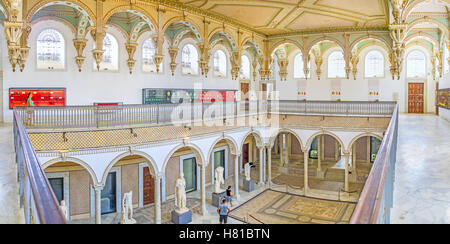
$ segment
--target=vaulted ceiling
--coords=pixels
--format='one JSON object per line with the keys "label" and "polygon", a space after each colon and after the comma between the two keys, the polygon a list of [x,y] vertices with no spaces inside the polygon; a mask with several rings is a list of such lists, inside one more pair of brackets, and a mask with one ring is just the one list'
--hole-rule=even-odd
{"label": "vaulted ceiling", "polygon": [[388,17],[388,0],[241,0],[237,1],[231,0],[179,0],[184,4],[206,10],[216,14],[225,16],[261,32],[267,35],[290,33],[308,31],[317,31],[337,29],[372,28],[387,27],[389,22]]}

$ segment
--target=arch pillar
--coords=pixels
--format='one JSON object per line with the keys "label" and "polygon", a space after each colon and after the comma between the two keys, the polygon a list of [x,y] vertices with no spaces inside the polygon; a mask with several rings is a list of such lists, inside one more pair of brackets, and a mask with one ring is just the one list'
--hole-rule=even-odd
{"label": "arch pillar", "polygon": [[266,146],[267,158],[267,175],[266,184],[269,188],[272,184],[272,155],[271,150],[272,150],[270,145],[268,145]]}
{"label": "arch pillar", "polygon": [[155,177],[155,189],[154,193],[155,205],[154,203],[155,209],[155,224],[161,224],[161,186],[162,174],[156,174]]}
{"label": "arch pillar", "polygon": [[234,185],[235,183],[235,196],[237,200],[240,200],[239,183],[239,171],[240,165],[239,163],[242,157],[242,154],[236,154],[234,155],[235,159],[235,166],[234,171],[235,177],[234,181],[235,179]]}
{"label": "arch pillar", "polygon": [[349,166],[350,154],[348,153],[343,153],[342,156],[344,157],[345,165],[345,176],[344,187],[344,191],[347,193],[349,193]]}
{"label": "arch pillar", "polygon": [[202,216],[206,216],[207,215],[206,202],[206,175],[205,173],[206,169],[206,165],[201,163],[200,168],[201,177],[200,181],[201,201],[201,212]]}
{"label": "arch pillar", "polygon": [[103,190],[103,186],[96,185],[98,186],[94,186],[95,198],[95,224],[101,224],[101,191]]}
{"label": "arch pillar", "polygon": [[304,153],[304,193],[305,197],[307,195],[309,190],[309,186],[308,165],[309,154],[307,153],[308,149],[302,150],[306,153]]}

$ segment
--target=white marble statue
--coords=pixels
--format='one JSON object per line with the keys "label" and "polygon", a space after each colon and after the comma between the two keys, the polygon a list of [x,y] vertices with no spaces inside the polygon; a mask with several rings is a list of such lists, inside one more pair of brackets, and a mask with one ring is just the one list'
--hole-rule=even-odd
{"label": "white marble statue", "polygon": [[250,163],[246,163],[245,166],[244,171],[245,169],[245,177],[246,181],[250,181],[251,179],[251,167]]}
{"label": "white marble statue", "polygon": [[67,207],[65,203],[65,200],[61,200],[60,205],[61,210],[63,213],[66,219],[68,219],[68,211]]}
{"label": "white marble statue", "polygon": [[133,219],[133,214],[132,195],[132,191],[129,192],[124,194],[123,200],[122,203],[122,210],[120,223],[123,224],[135,224],[137,220]]}
{"label": "white marble statue", "polygon": [[175,193],[175,211],[180,214],[181,214],[186,212],[190,210],[186,207],[186,182],[184,178],[184,173],[180,172],[179,178],[176,180]]}
{"label": "white marble statue", "polygon": [[225,183],[223,175],[224,169],[223,167],[217,167],[215,170],[215,174],[214,191],[216,193],[221,193],[225,191],[221,189],[221,184],[223,184]]}

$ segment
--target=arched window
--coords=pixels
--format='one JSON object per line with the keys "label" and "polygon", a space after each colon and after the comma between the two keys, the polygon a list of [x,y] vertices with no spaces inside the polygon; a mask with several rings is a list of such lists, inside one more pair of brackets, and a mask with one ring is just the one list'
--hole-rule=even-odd
{"label": "arched window", "polygon": [[384,59],[383,55],[380,51],[376,50],[372,50],[366,55],[365,60],[365,77],[368,78],[373,78],[384,77]]}
{"label": "arched window", "polygon": [[217,77],[226,77],[227,69],[227,59],[225,53],[221,50],[219,50],[215,52],[213,57],[214,67],[214,76]]}
{"label": "arched window", "polygon": [[331,53],[328,58],[328,78],[344,78],[346,77],[345,66],[345,61],[343,53],[340,51],[336,51],[332,53]]}
{"label": "arched window", "polygon": [[197,75],[198,73],[198,60],[199,58],[197,50],[192,44],[188,44],[183,47],[182,52],[182,73],[185,74]]}
{"label": "arched window", "polygon": [[[299,53],[299,54],[295,56],[294,63],[294,78],[299,79],[305,79],[306,77],[304,71],[304,65],[303,58],[301,53]],[[308,63],[308,68],[310,68],[310,63]],[[308,79],[310,76],[310,74],[308,74]]]}
{"label": "arched window", "polygon": [[426,77],[426,58],[424,53],[418,50],[414,50],[408,54],[407,61],[407,77],[410,78],[421,78]]}
{"label": "arched window", "polygon": [[38,35],[37,42],[37,69],[65,69],[65,41],[61,33],[54,29],[45,29]]}
{"label": "arched window", "polygon": [[[118,43],[115,37],[107,32],[103,40],[103,56],[102,60],[100,64],[100,70],[118,70],[118,56],[119,54]],[[94,68],[96,69],[97,64],[94,61]],[[94,44],[94,49],[95,47],[95,42]]]}
{"label": "arched window", "polygon": [[443,61],[444,65],[444,74],[446,74],[450,72],[450,66],[449,61],[450,63],[450,53],[448,48],[447,45],[444,45],[444,57]]}
{"label": "arched window", "polygon": [[242,55],[241,59],[241,63],[240,78],[241,79],[249,80],[250,78],[250,62],[249,58],[245,55]]}
{"label": "arched window", "polygon": [[[154,45],[154,43],[152,39],[148,39],[143,42],[142,50],[143,72],[157,72],[156,66],[154,62],[153,58],[156,53],[156,49]],[[161,63],[159,71],[162,72],[163,66]]]}

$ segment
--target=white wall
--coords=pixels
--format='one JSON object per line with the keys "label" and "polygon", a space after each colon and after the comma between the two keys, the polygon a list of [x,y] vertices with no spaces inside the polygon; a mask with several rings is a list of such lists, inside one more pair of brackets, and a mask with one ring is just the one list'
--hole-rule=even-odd
{"label": "white wall", "polygon": [[[1,62],[4,68],[3,77],[0,81],[2,92],[0,96],[0,120],[12,121],[12,112],[9,108],[9,97],[8,90],[13,87],[30,88],[66,88],[66,105],[91,105],[95,102],[121,102],[125,104],[142,104],[142,88],[181,88],[188,89],[199,88],[194,84],[200,84],[203,89],[225,89],[236,90],[240,89],[238,80],[232,80],[230,72],[231,65],[228,59],[227,78],[215,78],[212,71],[213,63],[213,58],[210,59],[210,71],[207,78],[200,75],[181,75],[181,48],[188,43],[196,44],[193,39],[184,39],[180,44],[180,49],[177,59],[178,66],[174,76],[171,75],[170,66],[170,56],[168,52],[169,40],[165,42],[164,53],[163,74],[146,73],[142,72],[141,54],[142,44],[145,39],[149,37],[148,33],[141,35],[135,57],[136,62],[132,76],[130,75],[127,63],[128,55],[124,47],[125,40],[124,35],[115,28],[108,28],[108,32],[115,36],[119,43],[119,71],[105,71],[99,72],[94,69],[94,60],[92,56],[93,41],[91,36],[87,34],[88,42],[84,52],[85,60],[82,73],[78,72],[78,68],[75,62],[76,51],[72,42],[74,35],[71,28],[61,22],[50,20],[45,20],[34,24],[29,39],[31,50],[24,72],[13,72],[8,59],[6,43],[2,37],[1,43]],[[388,54],[381,48],[377,46],[364,49],[361,54],[358,69],[357,79],[341,79],[341,100],[346,101],[368,101],[368,87],[369,79],[364,78],[364,62],[365,56],[371,49],[379,49],[385,56],[385,77],[379,79],[380,101],[393,101],[396,93],[400,107],[400,112],[407,112],[407,88],[406,67],[401,76],[401,80],[392,80],[389,69]],[[321,79],[317,80],[315,61],[311,60],[311,78],[303,82],[293,78],[294,58],[299,51],[290,54],[289,73],[287,81],[280,81],[278,73],[278,67],[276,67],[276,89],[279,93],[282,100],[298,100],[299,84],[306,84],[306,100],[331,100],[331,86],[333,79],[327,79],[327,56],[336,49],[331,48],[324,55]],[[66,46],[66,69],[61,71],[36,70],[36,39],[40,31],[51,26],[60,31],[65,38]],[[431,72],[431,65],[428,58],[428,76],[426,84],[426,113],[435,113],[435,83],[432,79]],[[259,89],[261,81],[251,79],[250,84],[251,90]],[[225,48],[221,48],[229,58],[230,54]],[[429,55],[421,46],[416,47]]]}
{"label": "white wall", "polygon": [[[306,100],[331,100],[332,80],[341,80],[341,97],[342,101],[369,101],[369,78],[364,78],[365,66],[365,57],[368,52],[374,49],[381,51],[384,55],[385,63],[385,77],[376,79],[379,80],[380,101],[394,101],[394,93],[398,98],[400,112],[407,112],[407,82],[413,81],[406,78],[406,61],[400,80],[392,80],[390,72],[390,65],[388,55],[384,49],[378,46],[373,46],[363,50],[360,55],[360,60],[358,64],[358,71],[356,81],[351,73],[350,79],[332,79],[328,78],[328,56],[334,51],[342,49],[337,48],[332,48],[324,53],[321,77],[319,81],[315,72],[316,66],[313,57],[311,63],[311,78],[306,81]],[[281,96],[283,100],[297,100],[298,84],[298,79],[293,79],[294,59],[299,52],[293,52],[289,55],[288,76],[286,81],[280,81],[277,68],[277,88],[280,92]],[[428,62],[427,67],[428,74],[425,91],[426,92],[425,113],[435,113],[435,91],[436,83],[432,80],[430,59],[428,54],[424,48],[418,46],[407,50],[407,54],[414,49],[419,49],[426,53]]]}
{"label": "white wall", "polygon": [[[185,39],[180,44],[180,49],[177,59],[178,67],[173,77],[170,70],[170,56],[168,52],[168,42],[166,39],[164,50],[163,74],[142,73],[141,52],[142,44],[147,36],[143,35],[139,40],[139,46],[135,54],[136,65],[131,76],[127,64],[128,55],[125,48],[125,39],[121,32],[114,28],[108,28],[108,32],[116,37],[119,43],[119,71],[105,71],[99,72],[94,69],[94,61],[91,51],[94,43],[91,36],[87,34],[88,42],[84,52],[86,58],[81,74],[75,61],[77,54],[72,42],[74,35],[69,27],[59,21],[50,20],[37,22],[32,28],[29,39],[31,50],[24,72],[13,72],[7,56],[7,47],[2,38],[1,48],[2,58],[5,67],[2,97],[3,104],[0,103],[4,111],[3,116],[5,121],[12,121],[12,110],[9,109],[8,90],[13,87],[26,88],[66,88],[66,105],[91,105],[95,102],[123,102],[123,104],[142,104],[142,88],[176,88],[193,89],[195,83],[200,83],[204,89],[221,89],[238,90],[239,81],[232,80],[230,72],[231,66],[229,59],[227,78],[212,78],[213,58],[210,59],[210,71],[207,78],[200,75],[193,76],[181,74],[181,48],[188,43],[196,43],[191,39]],[[66,45],[66,69],[61,71],[36,70],[36,39],[40,31],[50,26],[61,32],[65,39]]]}

